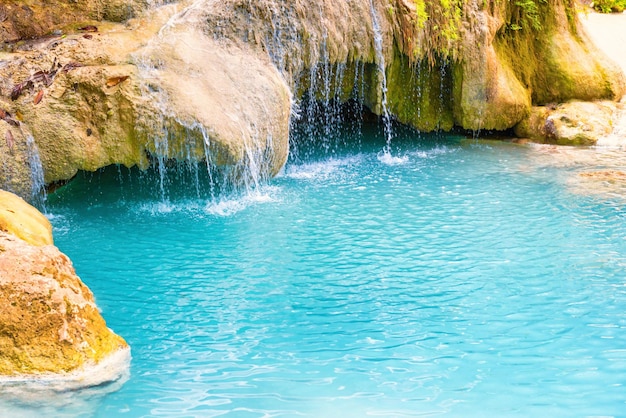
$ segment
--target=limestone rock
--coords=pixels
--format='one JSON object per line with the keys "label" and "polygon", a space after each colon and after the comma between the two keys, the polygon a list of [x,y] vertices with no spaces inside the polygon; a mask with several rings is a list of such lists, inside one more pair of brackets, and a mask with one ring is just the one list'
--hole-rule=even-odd
{"label": "limestone rock", "polygon": [[3,0],[0,6],[0,42],[15,41],[36,38],[49,35],[56,30],[62,30],[68,25],[73,25],[90,20],[99,20],[103,19],[120,22],[138,15],[147,5],[148,0],[84,0],[80,1],[54,0],[32,0],[27,2],[15,0]]}
{"label": "limestone rock", "polygon": [[553,106],[534,107],[529,116],[515,127],[516,136],[529,138],[535,142],[544,143],[550,143],[562,145],[595,145],[597,140],[610,134],[613,128],[612,122],[618,106],[615,102],[603,101],[605,102],[571,102]]}
{"label": "limestone rock", "polygon": [[[393,0],[318,1],[302,0],[186,0],[146,10],[144,15],[121,24],[98,22],[98,33],[78,33],[76,25],[64,26],[63,36],[52,35],[23,44],[15,42],[0,58],[0,108],[13,116],[0,124],[0,179],[0,185],[27,198],[34,184],[32,150],[37,148],[46,183],[69,179],[79,170],[93,170],[113,164],[146,168],[154,158],[202,160],[234,179],[253,169],[255,177],[275,175],[286,161],[292,100],[298,102],[307,96],[325,101],[358,99],[378,115],[387,112],[401,122],[423,130],[460,128],[504,130],[514,127],[531,114],[531,107],[574,100],[617,100],[625,90],[623,74],[595,49],[584,33],[572,5],[561,2],[540,2],[535,24],[527,22],[517,2],[470,0],[459,2]],[[56,7],[42,8],[39,0],[26,7],[34,13],[47,13],[46,30],[85,17],[121,20],[161,1],[136,0],[128,4],[130,12],[124,12],[124,0],[82,2],[54,0]],[[3,30],[26,31],[16,23],[27,10],[13,1],[3,3]],[[588,143],[594,140],[567,133],[569,143]],[[45,29],[37,29],[32,36],[42,35]]]}
{"label": "limestone rock", "polygon": [[17,127],[0,120],[0,134],[11,131],[12,144],[0,140],[0,184],[28,199],[27,185],[32,185],[26,142],[29,135],[33,138],[43,166],[45,184],[70,179],[79,170],[93,170],[112,164],[147,168],[151,157],[204,160],[235,177],[243,175],[246,167],[253,166],[263,175],[275,175],[287,159],[291,96],[288,88],[266,56],[243,46],[218,44],[195,26],[179,20],[177,4],[152,10],[147,17],[130,21],[125,25],[102,22],[98,24],[98,32],[86,37],[80,32],[34,41],[30,48],[6,54],[0,72],[0,93],[8,99],[0,100],[0,108],[12,115]]}
{"label": "limestone rock", "polygon": [[466,129],[478,130],[482,129],[505,130],[513,125],[527,114],[531,104],[530,93],[516,76],[511,66],[502,56],[501,52],[496,47],[496,37],[504,25],[504,21],[498,16],[491,15],[476,2],[468,2],[469,18],[463,28],[461,56],[461,60],[454,68],[454,112],[456,124]]}
{"label": "limestone rock", "polygon": [[52,227],[48,219],[35,208],[27,203],[15,194],[0,190],[0,230],[16,236],[30,244],[36,246],[53,245]]}
{"label": "limestone rock", "polygon": [[0,308],[0,375],[7,377],[43,376],[53,374],[58,377],[82,369],[86,369],[123,350],[128,350],[126,342],[108,329],[94,302],[92,294],[76,275],[70,260],[53,245],[34,246],[8,233],[0,232],[0,294],[3,302]]}

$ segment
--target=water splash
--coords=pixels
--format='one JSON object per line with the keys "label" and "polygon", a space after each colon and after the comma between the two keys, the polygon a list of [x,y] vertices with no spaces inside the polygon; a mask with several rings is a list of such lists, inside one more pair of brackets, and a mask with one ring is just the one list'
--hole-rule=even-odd
{"label": "water splash", "polygon": [[381,100],[382,114],[386,139],[386,144],[383,150],[383,154],[391,154],[391,142],[393,138],[393,132],[390,113],[388,108],[387,97],[387,90],[386,68],[385,59],[383,51],[383,39],[378,14],[375,8],[372,0],[370,0],[370,8],[372,20],[376,61],[379,76],[380,88],[382,96]]}
{"label": "water splash", "polygon": [[377,156],[378,160],[382,163],[388,165],[399,165],[407,163],[409,160],[408,156],[392,156],[388,150],[384,150],[379,152]]}
{"label": "water splash", "polygon": [[[158,173],[159,185],[162,201],[166,208],[170,199],[169,192],[172,173],[182,178],[181,171],[186,171],[185,176],[192,179],[192,184],[186,185],[195,188],[197,198],[203,198],[208,193],[214,202],[216,191],[231,192],[238,189],[251,190],[257,187],[269,176],[270,168],[272,138],[265,138],[266,148],[262,148],[263,140],[258,133],[246,134],[242,126],[243,150],[243,158],[239,163],[228,166],[222,165],[218,167],[214,160],[211,139],[206,127],[197,120],[182,120],[172,112],[172,99],[167,91],[159,86],[160,71],[171,65],[165,58],[157,58],[164,45],[171,48],[178,40],[180,27],[192,26],[199,27],[202,23],[202,10],[209,2],[205,0],[198,0],[190,3],[172,16],[162,25],[157,34],[135,59],[143,80],[145,80],[143,88],[146,95],[151,97],[151,102],[157,110],[156,115],[150,115],[153,120],[151,152],[153,166]],[[200,166],[205,166],[208,179],[208,190],[203,189],[206,185],[206,179]]]}
{"label": "water splash", "polygon": [[264,185],[247,193],[243,193],[239,195],[222,196],[221,198],[208,202],[203,210],[207,214],[220,217],[227,217],[232,216],[252,206],[261,204],[277,202],[279,199],[280,188],[266,185]]}

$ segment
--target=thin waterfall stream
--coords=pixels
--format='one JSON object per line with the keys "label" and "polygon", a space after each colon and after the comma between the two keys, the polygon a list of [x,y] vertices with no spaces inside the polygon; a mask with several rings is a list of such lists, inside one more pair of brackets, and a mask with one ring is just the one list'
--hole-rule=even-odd
{"label": "thin waterfall stream", "polygon": [[[376,62],[334,63],[325,31],[307,54],[315,57],[295,82],[289,136],[290,152],[285,167],[271,179],[268,163],[273,137],[255,133],[247,138],[242,121],[241,162],[221,165],[210,130],[198,120],[182,120],[169,113],[171,96],[151,84],[170,63],[158,60],[158,49],[176,45],[177,29],[202,15],[193,14],[214,1],[193,1],[163,25],[156,38],[134,57],[145,80],[144,92],[163,114],[149,142],[147,169],[114,165],[91,172],[84,171],[48,196],[44,207],[54,229],[55,243],[72,261],[79,276],[93,292],[107,324],[128,342],[133,353],[128,380],[77,390],[55,390],[18,400],[0,392],[0,416],[65,418],[84,417],[377,417],[590,416],[622,416],[626,408],[626,313],[626,185],[605,175],[623,171],[626,159],[617,148],[565,148],[481,139],[456,133],[425,133],[402,125],[390,114],[382,21],[373,0],[369,0]],[[296,37],[287,26],[276,25],[266,40],[269,57],[281,72],[290,60],[280,42]],[[34,138],[27,139],[35,200],[44,189],[43,170]],[[441,114],[450,99],[447,83],[452,68],[441,62],[438,94],[432,100]],[[376,75],[380,117],[368,111],[369,88]],[[274,2],[268,5],[269,18],[285,11]],[[417,86],[416,97],[431,97]]]}
{"label": "thin waterfall stream", "polygon": [[387,83],[385,57],[383,51],[383,38],[379,20],[378,14],[372,0],[370,0],[370,6],[372,22],[372,26],[377,68],[380,82],[381,102],[382,118],[386,140],[385,145],[380,156],[381,161],[390,164],[395,164],[404,162],[406,158],[398,157],[391,156],[391,145],[393,138],[393,131],[391,117],[388,107],[387,98]]}
{"label": "thin waterfall stream", "polygon": [[26,136],[26,141],[28,156],[28,164],[30,168],[31,176],[31,200],[34,205],[45,211],[46,192],[43,167],[39,153],[39,150],[35,141],[31,134]]}

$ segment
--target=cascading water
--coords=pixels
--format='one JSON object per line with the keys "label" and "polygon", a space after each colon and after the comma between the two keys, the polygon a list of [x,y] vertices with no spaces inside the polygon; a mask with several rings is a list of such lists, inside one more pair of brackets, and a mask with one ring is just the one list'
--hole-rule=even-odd
{"label": "cascading water", "polygon": [[26,142],[28,157],[28,164],[30,168],[31,176],[31,202],[40,209],[45,210],[46,193],[45,186],[43,166],[40,157],[39,150],[32,135],[26,135]]}
{"label": "cascading water", "polygon": [[372,0],[370,0],[370,6],[372,21],[372,26],[374,38],[374,43],[376,58],[376,62],[378,70],[381,95],[381,106],[386,142],[381,158],[389,162],[393,161],[391,154],[391,144],[393,137],[393,131],[391,123],[391,116],[388,108],[387,99],[387,89],[386,68],[385,59],[383,51],[383,39],[378,14]]}
{"label": "cascading water", "polygon": [[[203,23],[203,10],[210,7],[213,2],[208,0],[197,0],[170,17],[160,28],[157,35],[135,57],[144,85],[144,92],[157,111],[145,118],[152,124],[149,128],[152,142],[150,152],[155,170],[157,171],[161,198],[164,203],[169,204],[168,184],[171,176],[191,178],[198,196],[210,197],[211,204],[216,204],[216,196],[222,198],[229,193],[255,194],[265,182],[273,168],[269,165],[272,137],[258,130],[254,122],[250,122],[247,115],[233,116],[224,110],[225,118],[238,121],[241,135],[236,135],[241,141],[240,160],[233,163],[230,157],[218,166],[213,152],[221,152],[211,140],[208,130],[194,115],[194,111],[184,107],[184,117],[177,116],[173,110],[176,103],[181,103],[180,97],[181,91],[171,87],[176,84],[178,73],[171,74],[171,70],[187,58],[176,54],[177,45],[187,45],[191,54],[198,53],[197,59],[206,51],[211,49],[210,40],[201,30]],[[199,66],[184,77],[211,77],[198,70],[203,63],[197,60]],[[208,175],[208,187],[205,180],[201,179],[199,165],[205,165]],[[205,186],[209,190],[200,190]],[[227,144],[221,148],[232,146]],[[165,78],[165,83],[159,83]]]}
{"label": "cascading water", "polygon": [[596,146],[603,147],[618,148],[622,149],[626,148],[626,107],[617,111],[617,114],[615,118],[611,133],[603,137],[598,138]]}

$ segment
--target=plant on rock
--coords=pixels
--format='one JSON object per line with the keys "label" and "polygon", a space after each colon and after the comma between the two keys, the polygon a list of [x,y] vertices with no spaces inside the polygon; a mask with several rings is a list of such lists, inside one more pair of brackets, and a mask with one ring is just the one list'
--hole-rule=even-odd
{"label": "plant on rock", "polygon": [[593,4],[593,8],[598,11],[602,13],[612,13],[614,12],[619,13],[623,12],[626,8],[626,0],[596,0]]}

